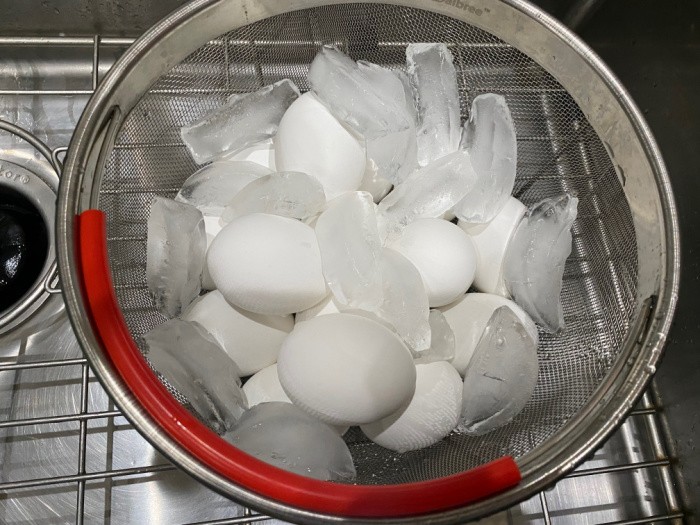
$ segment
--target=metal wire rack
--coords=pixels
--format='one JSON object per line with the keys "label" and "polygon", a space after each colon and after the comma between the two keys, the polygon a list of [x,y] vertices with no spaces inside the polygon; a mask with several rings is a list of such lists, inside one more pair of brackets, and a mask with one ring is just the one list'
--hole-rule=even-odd
{"label": "metal wire rack", "polygon": [[[165,506],[179,500],[183,504],[174,510],[179,523],[238,524],[262,522],[271,519],[223,499],[195,483],[186,481],[169,491],[152,489],[167,482],[178,471],[155,452],[131,427],[104,393],[81,354],[66,319],[61,317],[43,330],[18,339],[0,338],[0,521],[4,523],[118,523],[134,521],[133,509],[146,502],[151,508],[139,510],[143,522],[176,522]],[[595,523],[636,524],[665,522],[682,523],[683,515],[673,472],[673,461],[663,423],[663,407],[653,384],[621,428],[593,457],[553,487],[489,520],[495,523]],[[55,148],[66,145],[75,122],[36,118],[24,123],[21,115],[50,99],[64,99],[83,106],[115,59],[134,40],[96,35],[89,37],[0,37],[2,56],[21,58],[0,63],[0,117],[16,119]],[[63,70],[51,76],[51,68],[34,67],[30,76],[20,74],[22,60],[35,54],[48,61],[69,55],[69,61],[61,60]],[[139,494],[139,486],[150,486]],[[191,513],[181,511],[189,506]]]}

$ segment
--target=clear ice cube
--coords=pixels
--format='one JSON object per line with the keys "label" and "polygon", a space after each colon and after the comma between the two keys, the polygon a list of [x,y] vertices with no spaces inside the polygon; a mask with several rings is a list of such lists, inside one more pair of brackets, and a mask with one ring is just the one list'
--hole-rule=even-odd
{"label": "clear ice cube", "polygon": [[417,166],[416,156],[417,148],[415,129],[412,127],[405,130],[390,133],[384,136],[366,141],[367,157],[373,162],[380,177],[397,184],[406,180]]}
{"label": "clear ice cube", "polygon": [[566,260],[571,253],[572,245],[571,227],[577,215],[578,198],[565,194],[541,201],[530,208],[518,226],[510,242],[505,256],[503,273],[505,283],[515,302],[523,308],[535,322],[542,326],[547,332],[556,333],[564,328],[563,310],[560,297]]}
{"label": "clear ice cube", "polygon": [[304,220],[314,216],[322,210],[326,202],[325,193],[323,187],[317,179],[305,173],[297,172],[277,172],[259,178],[251,182],[238,192],[229,203],[222,216],[223,222],[229,222],[240,216],[252,213],[264,213]]}
{"label": "clear ice cube", "polygon": [[384,81],[388,76],[376,74],[366,68],[361,69],[356,62],[333,46],[324,46],[315,58],[310,67],[308,79],[313,90],[339,120],[343,121],[355,131],[369,140],[374,138],[381,137],[393,132],[406,130],[412,123],[405,116],[405,110],[394,100],[385,100],[377,91],[377,85],[373,81],[380,75]]}
{"label": "clear ice cube", "polygon": [[354,479],[356,472],[350,452],[344,441],[332,427],[312,417],[290,403],[278,402],[267,402],[256,405],[244,414],[234,429],[222,437],[248,454],[282,469],[320,480],[349,482]]}
{"label": "clear ice cube", "polygon": [[175,317],[198,296],[201,289],[201,277],[205,262],[206,245],[207,246],[204,221],[201,212],[193,206],[162,197],[156,196],[151,205],[147,226],[147,250],[146,273],[148,288],[154,299],[156,307],[167,316]]}
{"label": "clear ice cube", "polygon": [[394,72],[402,84],[403,92],[404,90],[403,100],[408,114],[411,118],[412,123],[417,127],[418,123],[418,108],[416,107],[415,96],[411,83],[411,79],[404,71],[398,70]]}
{"label": "clear ice cube", "polygon": [[505,305],[495,310],[486,327],[465,372],[463,392],[462,415],[458,429],[462,432],[472,435],[482,435],[508,423],[523,409],[531,397],[536,385],[538,373],[537,346],[515,313]]}
{"label": "clear ice cube", "polygon": [[174,200],[190,204],[198,208],[204,215],[215,216],[221,216],[224,210],[229,203],[238,193],[242,189],[251,182],[259,178],[272,173],[270,169],[255,163],[246,161],[216,161],[201,168],[188,178],[183,184]]}
{"label": "clear ice cube", "polygon": [[395,104],[396,112],[401,115],[401,120],[411,124],[404,129],[390,132],[383,136],[366,140],[367,154],[368,158],[373,161],[377,168],[378,175],[394,183],[399,183],[406,179],[417,165],[416,111],[410,86],[406,86],[404,82],[409,83],[405,73],[398,71],[393,71],[372,63],[364,61],[358,61],[358,67],[382,100],[387,104]]}
{"label": "clear ice cube", "polygon": [[222,160],[237,161],[249,161],[263,166],[273,171],[277,171],[275,161],[275,151],[273,139],[267,139],[263,141],[258,142],[237,152],[222,155]]}
{"label": "clear ice cube", "polygon": [[423,364],[440,361],[450,361],[454,358],[455,352],[455,335],[443,313],[439,310],[431,310],[428,317],[431,335],[430,347],[428,349],[418,353],[416,359],[414,360],[416,364]]}
{"label": "clear ice cube", "polygon": [[241,388],[240,371],[233,361],[206,330],[196,323],[176,319],[172,319],[156,327],[142,337],[145,346],[146,356],[155,370],[167,380],[178,392],[184,396],[199,417],[217,433],[222,433],[231,429],[247,408],[247,401]]}
{"label": "clear ice cube", "polygon": [[469,152],[474,170],[478,178],[477,184],[453,210],[455,215],[461,220],[471,223],[488,223],[502,210],[512,193],[516,175],[517,155],[517,146],[515,129],[509,109],[504,98],[499,95],[487,94],[478,96],[473,100],[469,120],[465,123],[462,147]]}
{"label": "clear ice cube", "polygon": [[391,190],[394,186],[391,182],[380,175],[376,164],[372,161],[368,159],[364,176],[358,191],[364,191],[371,194],[375,203],[379,203]]}
{"label": "clear ice cube", "polygon": [[418,111],[417,155],[419,165],[424,166],[458,149],[461,135],[460,106],[456,72],[451,52],[444,43],[413,43],[406,47],[406,60],[408,73],[414,92],[414,97],[417,103]]}
{"label": "clear ice cube", "polygon": [[365,192],[351,192],[333,199],[326,210],[319,217],[315,226],[315,230],[321,254],[324,275],[327,283],[337,301],[346,307],[374,310],[382,303],[382,281],[380,263],[382,248],[379,236],[375,208],[371,195]]}
{"label": "clear ice cube", "polygon": [[428,299],[422,279],[418,271],[412,263],[400,253],[389,248],[383,248],[380,262],[383,297],[381,305],[373,313],[382,320],[389,324],[404,341],[412,351],[419,352],[429,349],[431,342],[431,329],[429,321],[429,310]]}
{"label": "clear ice cube", "polygon": [[326,46],[319,52],[310,69],[309,80],[315,92],[328,106],[336,117],[365,138],[368,158],[373,161],[380,176],[395,183],[403,181],[417,164],[416,154],[417,148],[414,117],[409,111],[414,102],[406,98],[407,94],[401,79],[397,73],[373,63],[363,61],[355,62],[335,48]]}
{"label": "clear ice cube", "polygon": [[231,96],[223,106],[215,109],[189,125],[182,127],[181,136],[195,161],[200,165],[224,154],[233,154],[257,143],[270,138],[276,133],[278,125],[285,111],[300,94],[298,88],[287,78],[251,93]]}
{"label": "clear ice cube", "polygon": [[380,203],[378,207],[383,238],[389,241],[398,237],[405,226],[419,218],[439,218],[465,197],[475,184],[476,178],[468,152],[461,150],[445,156],[413,172],[405,182],[396,186]]}

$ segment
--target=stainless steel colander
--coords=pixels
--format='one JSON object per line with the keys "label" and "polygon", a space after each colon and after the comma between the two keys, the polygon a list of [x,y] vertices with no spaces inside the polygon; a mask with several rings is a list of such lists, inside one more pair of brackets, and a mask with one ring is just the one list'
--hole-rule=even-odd
{"label": "stainless steel colander", "polygon": [[[338,519],[449,523],[483,516],[525,498],[573,468],[619,424],[655,370],[676,303],[679,269],[678,223],[668,178],[656,145],[637,108],[612,74],[586,46],[553,19],[521,0],[399,0],[347,3],[337,0],[196,0],[173,13],[140,38],[118,61],[91,100],[74,134],[61,183],[57,221],[58,257],[65,299],[77,336],[98,377],[134,425],[175,463],[217,490],[262,511],[296,521]],[[540,333],[540,372],[534,396],[523,412],[510,424],[482,438],[454,434],[431,448],[398,455],[369,442],[359,432],[347,438],[359,473],[355,486],[319,482],[280,471],[235,450],[190,416],[151,373],[133,340],[165,320],[155,309],[146,287],[146,224],[153,195],[174,196],[185,179],[197,168],[180,139],[179,128],[223,103],[230,94],[251,91],[286,77],[305,90],[308,67],[320,46],[332,42],[356,59],[365,59],[392,68],[403,68],[406,45],[411,42],[444,42],[451,49],[457,70],[463,120],[475,95],[491,92],[505,95],[518,130],[518,170],[515,195],[527,204],[567,191],[579,196],[579,214],[573,228],[573,252],[567,264],[562,299],[568,329],[558,337]]]}

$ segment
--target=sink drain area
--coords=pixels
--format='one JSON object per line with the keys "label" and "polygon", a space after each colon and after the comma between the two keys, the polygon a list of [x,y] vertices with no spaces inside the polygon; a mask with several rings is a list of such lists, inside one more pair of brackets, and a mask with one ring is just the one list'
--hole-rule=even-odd
{"label": "sink drain area", "polygon": [[48,255],[48,232],[42,215],[34,204],[22,194],[12,189],[0,187],[0,312],[7,310],[24,297],[39,280]]}

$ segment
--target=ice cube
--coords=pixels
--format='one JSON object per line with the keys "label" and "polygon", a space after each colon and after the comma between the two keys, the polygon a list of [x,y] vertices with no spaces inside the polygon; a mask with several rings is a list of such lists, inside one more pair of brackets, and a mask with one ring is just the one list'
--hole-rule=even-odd
{"label": "ice cube", "polygon": [[299,90],[290,80],[284,79],[254,92],[230,97],[225,105],[210,112],[189,125],[182,127],[181,136],[195,161],[200,165],[224,154],[233,154],[271,137],[276,133],[277,127],[285,111],[299,95]]}
{"label": "ice cube", "polygon": [[172,319],[154,328],[141,338],[145,344],[146,356],[155,370],[167,380],[178,392],[184,396],[200,418],[216,432],[221,433],[231,429],[247,408],[247,401],[240,385],[240,371],[233,361],[212,337],[197,323],[176,319]]}
{"label": "ice cube", "polygon": [[238,192],[251,182],[259,178],[272,173],[270,169],[255,163],[246,161],[216,161],[198,170],[186,180],[175,198],[176,201],[190,204],[198,208],[204,215],[215,216],[221,216],[225,208]]}
{"label": "ice cube", "polygon": [[465,197],[475,183],[476,175],[471,164],[468,152],[461,150],[445,156],[434,162],[413,172],[404,183],[398,185],[379,203],[378,210],[381,216],[380,222],[382,237],[389,241],[397,238],[405,226],[419,218],[439,218]]}
{"label": "ice cube", "polygon": [[410,123],[405,129],[392,131],[383,136],[366,139],[367,157],[375,164],[379,176],[394,183],[399,183],[406,179],[417,165],[416,113],[412,93],[405,88],[403,78],[408,82],[406,75],[401,71],[396,72],[366,61],[358,61],[358,68],[381,99],[388,105],[393,104],[397,113],[403,121]]}
{"label": "ice cube", "polygon": [[[389,103],[397,103],[407,111],[409,107],[407,97],[409,92],[406,91],[399,75],[404,73],[393,71],[371,62],[363,60],[357,60],[357,66],[358,70],[364,77],[377,95]],[[410,102],[413,103],[412,96],[412,92]]]}
{"label": "ice cube", "polygon": [[541,201],[530,208],[520,223],[508,247],[504,262],[504,281],[515,302],[521,306],[530,316],[548,332],[555,333],[564,328],[563,310],[560,297],[566,260],[571,252],[572,246],[571,227],[577,215],[578,199],[569,193]]}
{"label": "ice cube", "polygon": [[486,223],[491,221],[504,206],[512,193],[516,175],[517,155],[516,133],[509,109],[504,98],[499,95],[487,94],[477,96],[472,103],[470,117],[464,128],[465,130],[461,146],[469,152],[473,168],[478,178],[478,183],[453,210],[458,219],[472,223]]}
{"label": "ice cube", "polygon": [[428,317],[431,335],[430,346],[428,349],[418,353],[416,359],[414,360],[416,364],[422,364],[440,361],[450,361],[454,358],[455,352],[455,335],[443,313],[439,310],[431,310]]}
{"label": "ice cube", "polygon": [[272,139],[266,139],[235,153],[222,154],[222,160],[239,161],[250,161],[268,168],[272,171],[277,171],[275,160],[275,147]]}
{"label": "ice cube", "polygon": [[367,163],[362,182],[358,190],[367,192],[371,194],[375,203],[379,203],[391,190],[393,186],[391,182],[383,177],[381,175],[375,163],[371,159],[367,159]]}
{"label": "ice cube", "polygon": [[315,230],[321,254],[324,274],[327,283],[337,301],[346,307],[374,310],[382,303],[382,280],[380,266],[382,249],[378,231],[375,207],[371,195],[365,192],[351,192],[335,198],[317,220]]}
{"label": "ice cube", "polygon": [[201,289],[201,277],[205,262],[206,244],[205,226],[201,212],[193,206],[162,197],[156,196],[151,205],[147,226],[147,250],[146,273],[148,289],[154,298],[156,307],[167,316],[176,317],[192,301],[197,297]]}
{"label": "ice cube", "polygon": [[223,222],[229,222],[238,217],[252,213],[265,213],[303,220],[318,214],[323,208],[326,201],[322,185],[312,176],[299,172],[279,172],[263,176],[251,182],[235,195],[222,215]]}
{"label": "ice cube", "polygon": [[451,53],[444,43],[416,43],[407,45],[406,54],[408,74],[412,84],[418,108],[417,158],[420,165],[424,166],[458,149],[460,140],[460,106],[456,72]]}
{"label": "ice cube", "polygon": [[395,183],[404,180],[416,166],[416,146],[415,123],[401,78],[390,70],[366,61],[355,62],[335,48],[326,46],[318,54],[311,66],[309,80],[315,92],[328,106],[333,114],[365,139],[368,158],[373,161],[380,176]]}
{"label": "ice cube", "polygon": [[378,175],[383,178],[397,184],[406,180],[417,166],[416,156],[417,148],[415,128],[411,127],[405,130],[389,133],[385,136],[366,140],[367,157],[375,164]]}
{"label": "ice cube", "polygon": [[398,252],[388,248],[384,248],[381,253],[380,263],[383,295],[383,300],[379,308],[373,312],[382,320],[389,324],[404,341],[413,352],[420,352],[429,348],[431,341],[431,328],[429,322],[429,313],[428,298],[420,274],[410,261]]}
{"label": "ice cube", "polygon": [[411,80],[407,74],[400,70],[394,71],[394,72],[401,82],[404,93],[403,99],[408,113],[411,118],[412,123],[416,126],[418,125],[418,111],[415,100],[415,94],[411,84]]}
{"label": "ice cube", "polygon": [[356,473],[350,452],[344,441],[333,428],[307,414],[292,404],[280,402],[267,402],[258,404],[245,413],[233,430],[224,435],[225,439],[245,452],[277,467],[305,476],[328,481],[352,481]]}
{"label": "ice cube", "polygon": [[506,305],[495,310],[486,327],[466,370],[463,389],[462,416],[458,430],[471,435],[482,435],[508,423],[523,409],[531,397],[537,381],[538,369],[536,345],[515,313]]}
{"label": "ice cube", "polygon": [[316,56],[310,67],[308,79],[313,90],[324,103],[328,105],[334,115],[368,140],[384,136],[391,132],[402,131],[410,127],[412,123],[405,116],[405,112],[395,100],[385,100],[377,91],[377,85],[369,78],[375,79],[378,75],[373,74],[367,75],[367,68],[362,69],[349,57],[332,46],[324,46]]}

